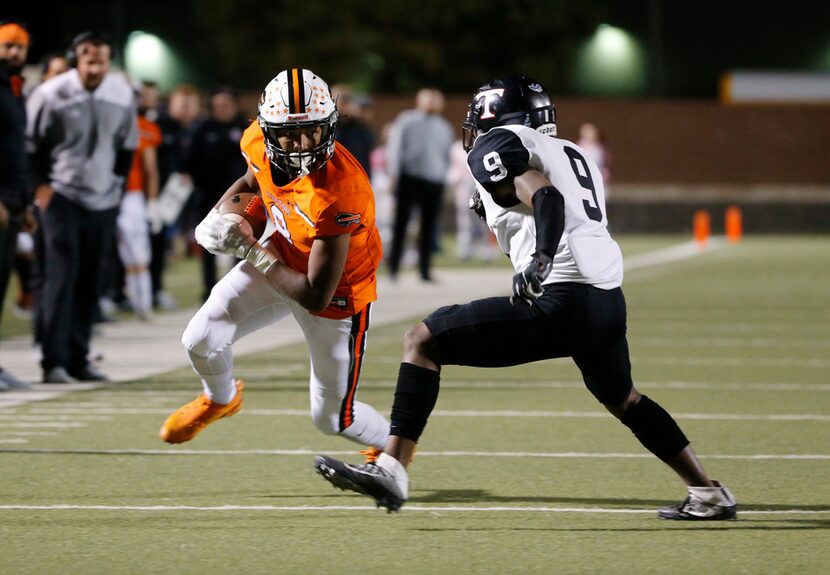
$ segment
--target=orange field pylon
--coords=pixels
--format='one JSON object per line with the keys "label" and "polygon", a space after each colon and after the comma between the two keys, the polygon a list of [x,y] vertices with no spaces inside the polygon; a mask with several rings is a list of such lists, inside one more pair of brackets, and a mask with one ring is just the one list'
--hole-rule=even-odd
{"label": "orange field pylon", "polygon": [[701,248],[705,248],[709,237],[711,234],[711,220],[710,213],[705,210],[698,210],[694,213],[693,224],[693,231],[695,239]]}
{"label": "orange field pylon", "polygon": [[741,240],[743,232],[742,213],[739,207],[733,205],[728,207],[725,212],[725,233],[727,238],[730,243],[737,243]]}

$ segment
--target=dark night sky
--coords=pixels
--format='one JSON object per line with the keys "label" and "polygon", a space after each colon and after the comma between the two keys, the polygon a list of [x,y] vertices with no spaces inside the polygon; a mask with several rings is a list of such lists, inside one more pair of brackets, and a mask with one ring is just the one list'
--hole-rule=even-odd
{"label": "dark night sky", "polygon": [[[723,72],[732,69],[768,69],[830,72],[830,2],[791,2],[777,5],[776,10],[761,8],[762,3],[720,1],[598,0],[592,3],[596,18],[629,31],[639,38],[649,50],[650,60],[663,61],[658,77],[663,89],[652,89],[652,94],[673,97],[716,97],[718,79]],[[92,28],[109,32],[116,39],[135,29],[152,31],[163,36],[202,70],[210,70],[211,63],[190,44],[199,34],[186,14],[201,4],[182,0],[114,0],[110,2],[75,0],[46,9],[38,2],[22,3],[6,11],[5,16],[27,22],[34,39],[29,61],[35,61],[48,51],[63,50],[73,35],[79,31]],[[652,34],[652,22],[660,22],[659,35]],[[337,34],[337,18],[330,25],[332,29],[326,34]],[[482,30],[480,42],[487,42],[487,30]],[[825,58],[822,69],[818,59],[823,52]],[[564,0],[553,5],[567,4]]]}

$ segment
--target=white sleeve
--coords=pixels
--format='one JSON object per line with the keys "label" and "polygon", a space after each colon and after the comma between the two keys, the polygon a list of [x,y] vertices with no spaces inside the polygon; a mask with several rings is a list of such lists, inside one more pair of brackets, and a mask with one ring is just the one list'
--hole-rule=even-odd
{"label": "white sleeve", "polygon": [[398,178],[400,171],[400,159],[403,128],[402,124],[403,116],[398,116],[395,120],[390,128],[386,148],[386,165],[387,173],[394,178]]}
{"label": "white sleeve", "polygon": [[43,89],[35,89],[30,95],[26,103],[26,112],[27,118],[26,135],[27,153],[34,153],[48,132],[51,120],[50,108]]}

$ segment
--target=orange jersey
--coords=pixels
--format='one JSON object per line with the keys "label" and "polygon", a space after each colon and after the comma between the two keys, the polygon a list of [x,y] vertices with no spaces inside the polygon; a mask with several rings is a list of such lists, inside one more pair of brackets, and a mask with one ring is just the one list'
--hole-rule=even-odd
{"label": "orange jersey", "polygon": [[158,148],[162,141],[162,136],[161,131],[158,125],[142,116],[138,116],[137,121],[139,133],[138,146],[133,156],[131,168],[128,175],[126,190],[132,192],[144,192],[144,171],[142,161],[142,155],[145,149],[150,148]]}
{"label": "orange jersey", "polygon": [[344,147],[337,143],[334,154],[322,168],[280,187],[272,182],[270,163],[266,155],[263,134],[255,120],[244,132],[240,144],[243,155],[257,180],[268,216],[277,229],[270,237],[282,255],[285,264],[300,273],[307,274],[310,251],[314,238],[347,234],[351,235],[349,250],[343,274],[329,306],[317,315],[328,318],[341,319],[357,314],[369,303],[377,299],[376,274],[382,255],[382,247],[375,221],[375,207],[374,196],[366,173],[357,161]]}

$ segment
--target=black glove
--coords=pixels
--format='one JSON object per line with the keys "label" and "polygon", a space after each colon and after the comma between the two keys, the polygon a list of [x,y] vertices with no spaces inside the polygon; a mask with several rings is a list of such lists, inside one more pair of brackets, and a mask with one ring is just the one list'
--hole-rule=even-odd
{"label": "black glove", "polygon": [[543,294],[542,282],[546,279],[550,272],[552,265],[552,258],[544,254],[538,252],[533,254],[531,262],[520,272],[513,276],[513,294],[511,297],[511,303],[515,305],[520,300],[525,302],[530,305]]}
{"label": "black glove", "polygon": [[473,210],[474,212],[481,220],[486,221],[486,216],[484,206],[480,195],[477,189],[470,198],[468,205],[469,209]]}

